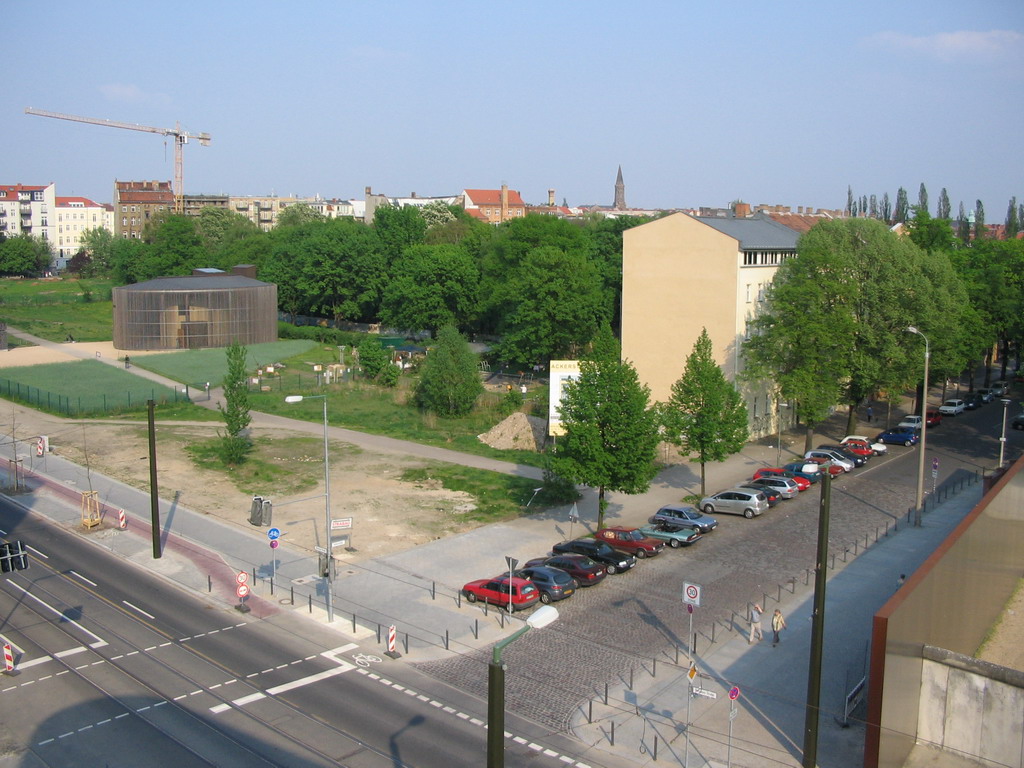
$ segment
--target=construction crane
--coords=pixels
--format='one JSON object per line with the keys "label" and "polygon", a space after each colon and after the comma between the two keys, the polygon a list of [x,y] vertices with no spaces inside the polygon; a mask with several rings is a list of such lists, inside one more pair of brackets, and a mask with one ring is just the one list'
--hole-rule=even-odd
{"label": "construction crane", "polygon": [[174,209],[179,215],[184,212],[183,189],[183,148],[190,138],[196,139],[204,146],[209,145],[211,138],[207,133],[192,134],[181,130],[180,125],[177,121],[175,127],[166,129],[116,121],[78,116],[35,109],[27,106],[24,113],[38,116],[54,118],[91,124],[152,133],[174,137],[175,147]]}

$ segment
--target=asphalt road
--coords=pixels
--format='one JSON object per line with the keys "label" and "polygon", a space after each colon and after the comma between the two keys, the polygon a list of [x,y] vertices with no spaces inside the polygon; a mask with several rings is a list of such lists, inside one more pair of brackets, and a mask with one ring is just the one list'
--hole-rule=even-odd
{"label": "asphalt road", "polygon": [[[5,502],[0,507],[0,531],[31,546],[32,567],[0,578],[0,631],[18,654],[18,676],[0,678],[0,705],[4,747],[28,751],[20,766],[122,766],[259,765],[435,768],[480,765],[485,751],[486,704],[402,664],[386,666],[337,634],[285,611],[263,621],[203,601]],[[563,753],[579,750],[576,742],[509,715],[505,727],[523,740],[508,743],[507,766],[564,766]],[[529,746],[533,739],[544,739],[548,754]]]}

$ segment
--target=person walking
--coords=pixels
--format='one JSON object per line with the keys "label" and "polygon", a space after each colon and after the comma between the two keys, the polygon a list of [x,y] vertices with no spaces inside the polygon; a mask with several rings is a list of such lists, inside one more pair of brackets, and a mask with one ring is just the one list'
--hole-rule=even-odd
{"label": "person walking", "polygon": [[773,648],[780,642],[780,631],[786,628],[786,623],[783,614],[779,609],[775,609],[772,619],[771,624],[773,632]]}
{"label": "person walking", "polygon": [[761,606],[755,603],[751,609],[749,618],[750,624],[750,632],[748,641],[748,645],[754,643],[755,635],[758,641],[763,640],[762,625],[762,616],[763,610]]}
{"label": "person walking", "polygon": [[867,419],[869,423],[873,423],[873,409],[871,405],[868,405],[866,411]]}

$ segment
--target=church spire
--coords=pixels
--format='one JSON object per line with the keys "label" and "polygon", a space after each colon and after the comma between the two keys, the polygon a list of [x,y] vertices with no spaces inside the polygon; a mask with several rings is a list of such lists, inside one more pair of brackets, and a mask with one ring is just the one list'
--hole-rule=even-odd
{"label": "church spire", "polygon": [[613,208],[616,210],[626,210],[625,189],[622,174],[621,165],[619,165],[615,186],[614,203]]}

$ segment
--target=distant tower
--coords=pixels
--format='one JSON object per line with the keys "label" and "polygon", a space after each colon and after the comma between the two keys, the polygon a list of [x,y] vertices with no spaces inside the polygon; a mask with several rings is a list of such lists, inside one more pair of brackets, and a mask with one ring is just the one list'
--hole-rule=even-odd
{"label": "distant tower", "polygon": [[613,208],[616,210],[626,210],[625,189],[620,165],[619,167],[615,184],[615,191]]}

